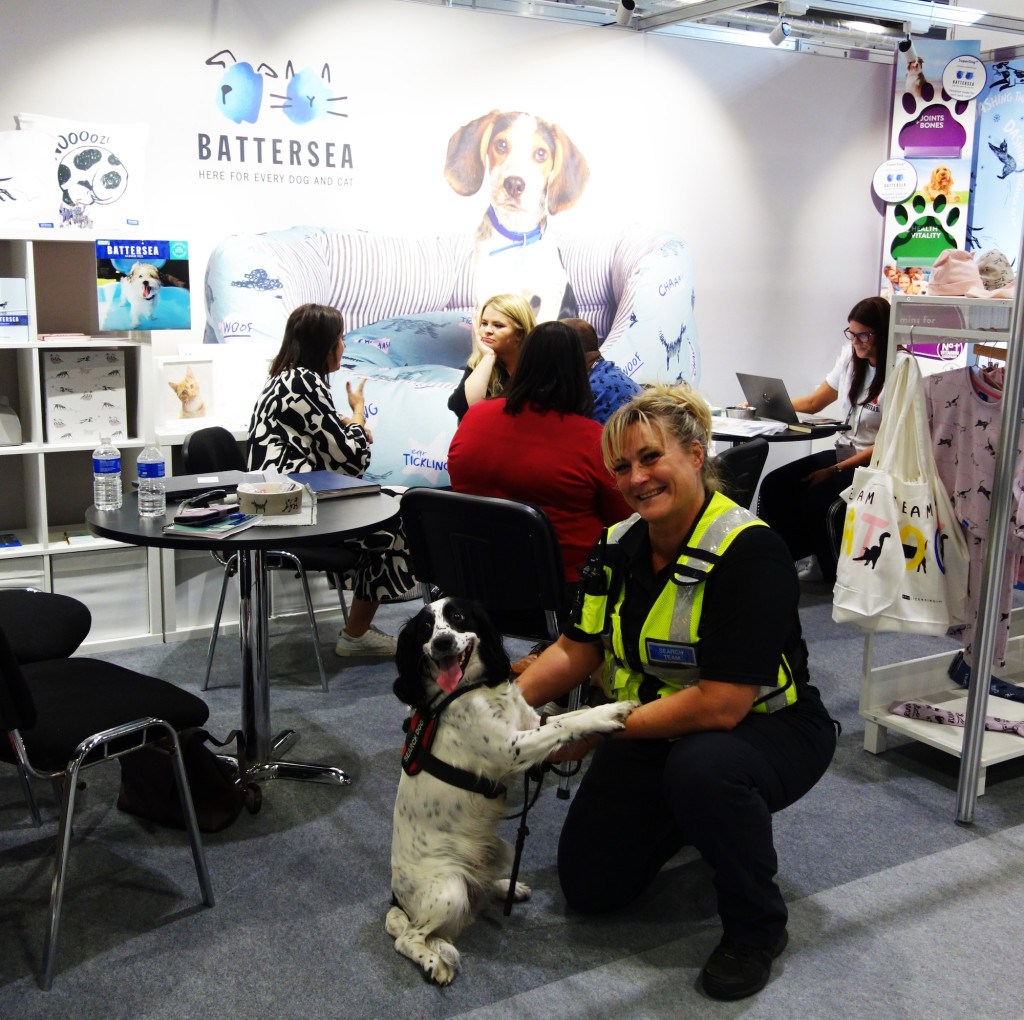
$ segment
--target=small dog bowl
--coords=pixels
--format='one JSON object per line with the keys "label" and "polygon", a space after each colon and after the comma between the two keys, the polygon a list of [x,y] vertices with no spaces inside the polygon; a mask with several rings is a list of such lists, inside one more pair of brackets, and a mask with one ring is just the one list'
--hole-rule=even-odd
{"label": "small dog bowl", "polygon": [[728,406],[725,413],[727,417],[742,419],[753,419],[756,415],[756,408],[749,406]]}
{"label": "small dog bowl", "polygon": [[267,515],[279,515],[298,514],[301,508],[303,487],[292,481],[276,483],[240,483],[237,491],[239,511],[246,514]]}

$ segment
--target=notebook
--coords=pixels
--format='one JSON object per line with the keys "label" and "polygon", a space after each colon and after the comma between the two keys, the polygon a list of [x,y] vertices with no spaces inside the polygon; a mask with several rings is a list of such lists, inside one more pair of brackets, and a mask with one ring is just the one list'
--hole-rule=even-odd
{"label": "notebook", "polygon": [[369,495],[379,493],[381,489],[380,484],[334,471],[322,470],[316,471],[293,473],[287,474],[288,478],[300,484],[308,485],[319,501],[323,500],[351,496]]}
{"label": "notebook", "polygon": [[164,526],[163,532],[168,535],[206,539],[211,537],[224,538],[256,525],[260,519],[258,515],[237,513],[207,525],[188,525],[173,523]]}

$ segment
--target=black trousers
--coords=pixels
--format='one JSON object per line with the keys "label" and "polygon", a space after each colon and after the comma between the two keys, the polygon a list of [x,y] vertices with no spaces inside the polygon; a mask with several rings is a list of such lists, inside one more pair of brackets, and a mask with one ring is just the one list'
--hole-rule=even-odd
{"label": "black trousers", "polygon": [[616,740],[599,746],[570,806],[559,842],[557,871],[569,905],[584,913],[600,912],[626,905],[651,883],[664,863],[686,843],[694,845],[712,869],[725,937],[734,943],[759,948],[770,948],[787,922],[787,909],[774,878],[778,867],[770,816],[802,797],[823,776],[835,750],[836,730],[813,687],[795,704],[770,715],[751,713],[733,730],[688,734],[676,740]]}
{"label": "black trousers", "polygon": [[827,511],[839,494],[852,483],[853,469],[843,470],[819,485],[811,486],[802,480],[813,471],[837,464],[837,454],[833,448],[794,461],[769,473],[761,482],[757,515],[783,537],[795,561],[813,554],[817,557],[826,579],[835,578],[836,556],[826,528]]}

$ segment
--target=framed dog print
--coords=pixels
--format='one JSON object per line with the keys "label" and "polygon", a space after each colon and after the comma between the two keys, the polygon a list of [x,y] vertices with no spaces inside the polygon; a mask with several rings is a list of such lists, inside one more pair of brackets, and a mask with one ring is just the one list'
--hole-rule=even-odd
{"label": "framed dog print", "polygon": [[158,358],[156,388],[156,400],[160,413],[156,417],[163,422],[163,428],[174,431],[188,431],[211,424],[215,412],[214,399],[214,364],[212,358],[178,357]]}
{"label": "framed dog print", "polygon": [[191,326],[188,246],[186,241],[113,239],[96,241],[98,320],[103,331],[146,331],[172,329],[187,329]]}

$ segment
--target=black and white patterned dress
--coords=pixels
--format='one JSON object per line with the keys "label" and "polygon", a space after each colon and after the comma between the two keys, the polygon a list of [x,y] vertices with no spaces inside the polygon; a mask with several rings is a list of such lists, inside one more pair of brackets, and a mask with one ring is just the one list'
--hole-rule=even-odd
{"label": "black and white patterned dress", "polygon": [[[344,424],[336,410],[326,380],[311,370],[299,367],[269,378],[256,403],[249,428],[248,468],[254,471],[272,467],[284,474],[310,470],[331,470],[357,477],[362,476],[370,461],[370,447],[365,429],[357,424]],[[355,597],[368,601],[397,598],[410,590],[415,583],[401,526],[396,524],[394,530],[383,528],[378,532],[345,541],[344,545],[358,548],[361,554],[352,580]]]}

